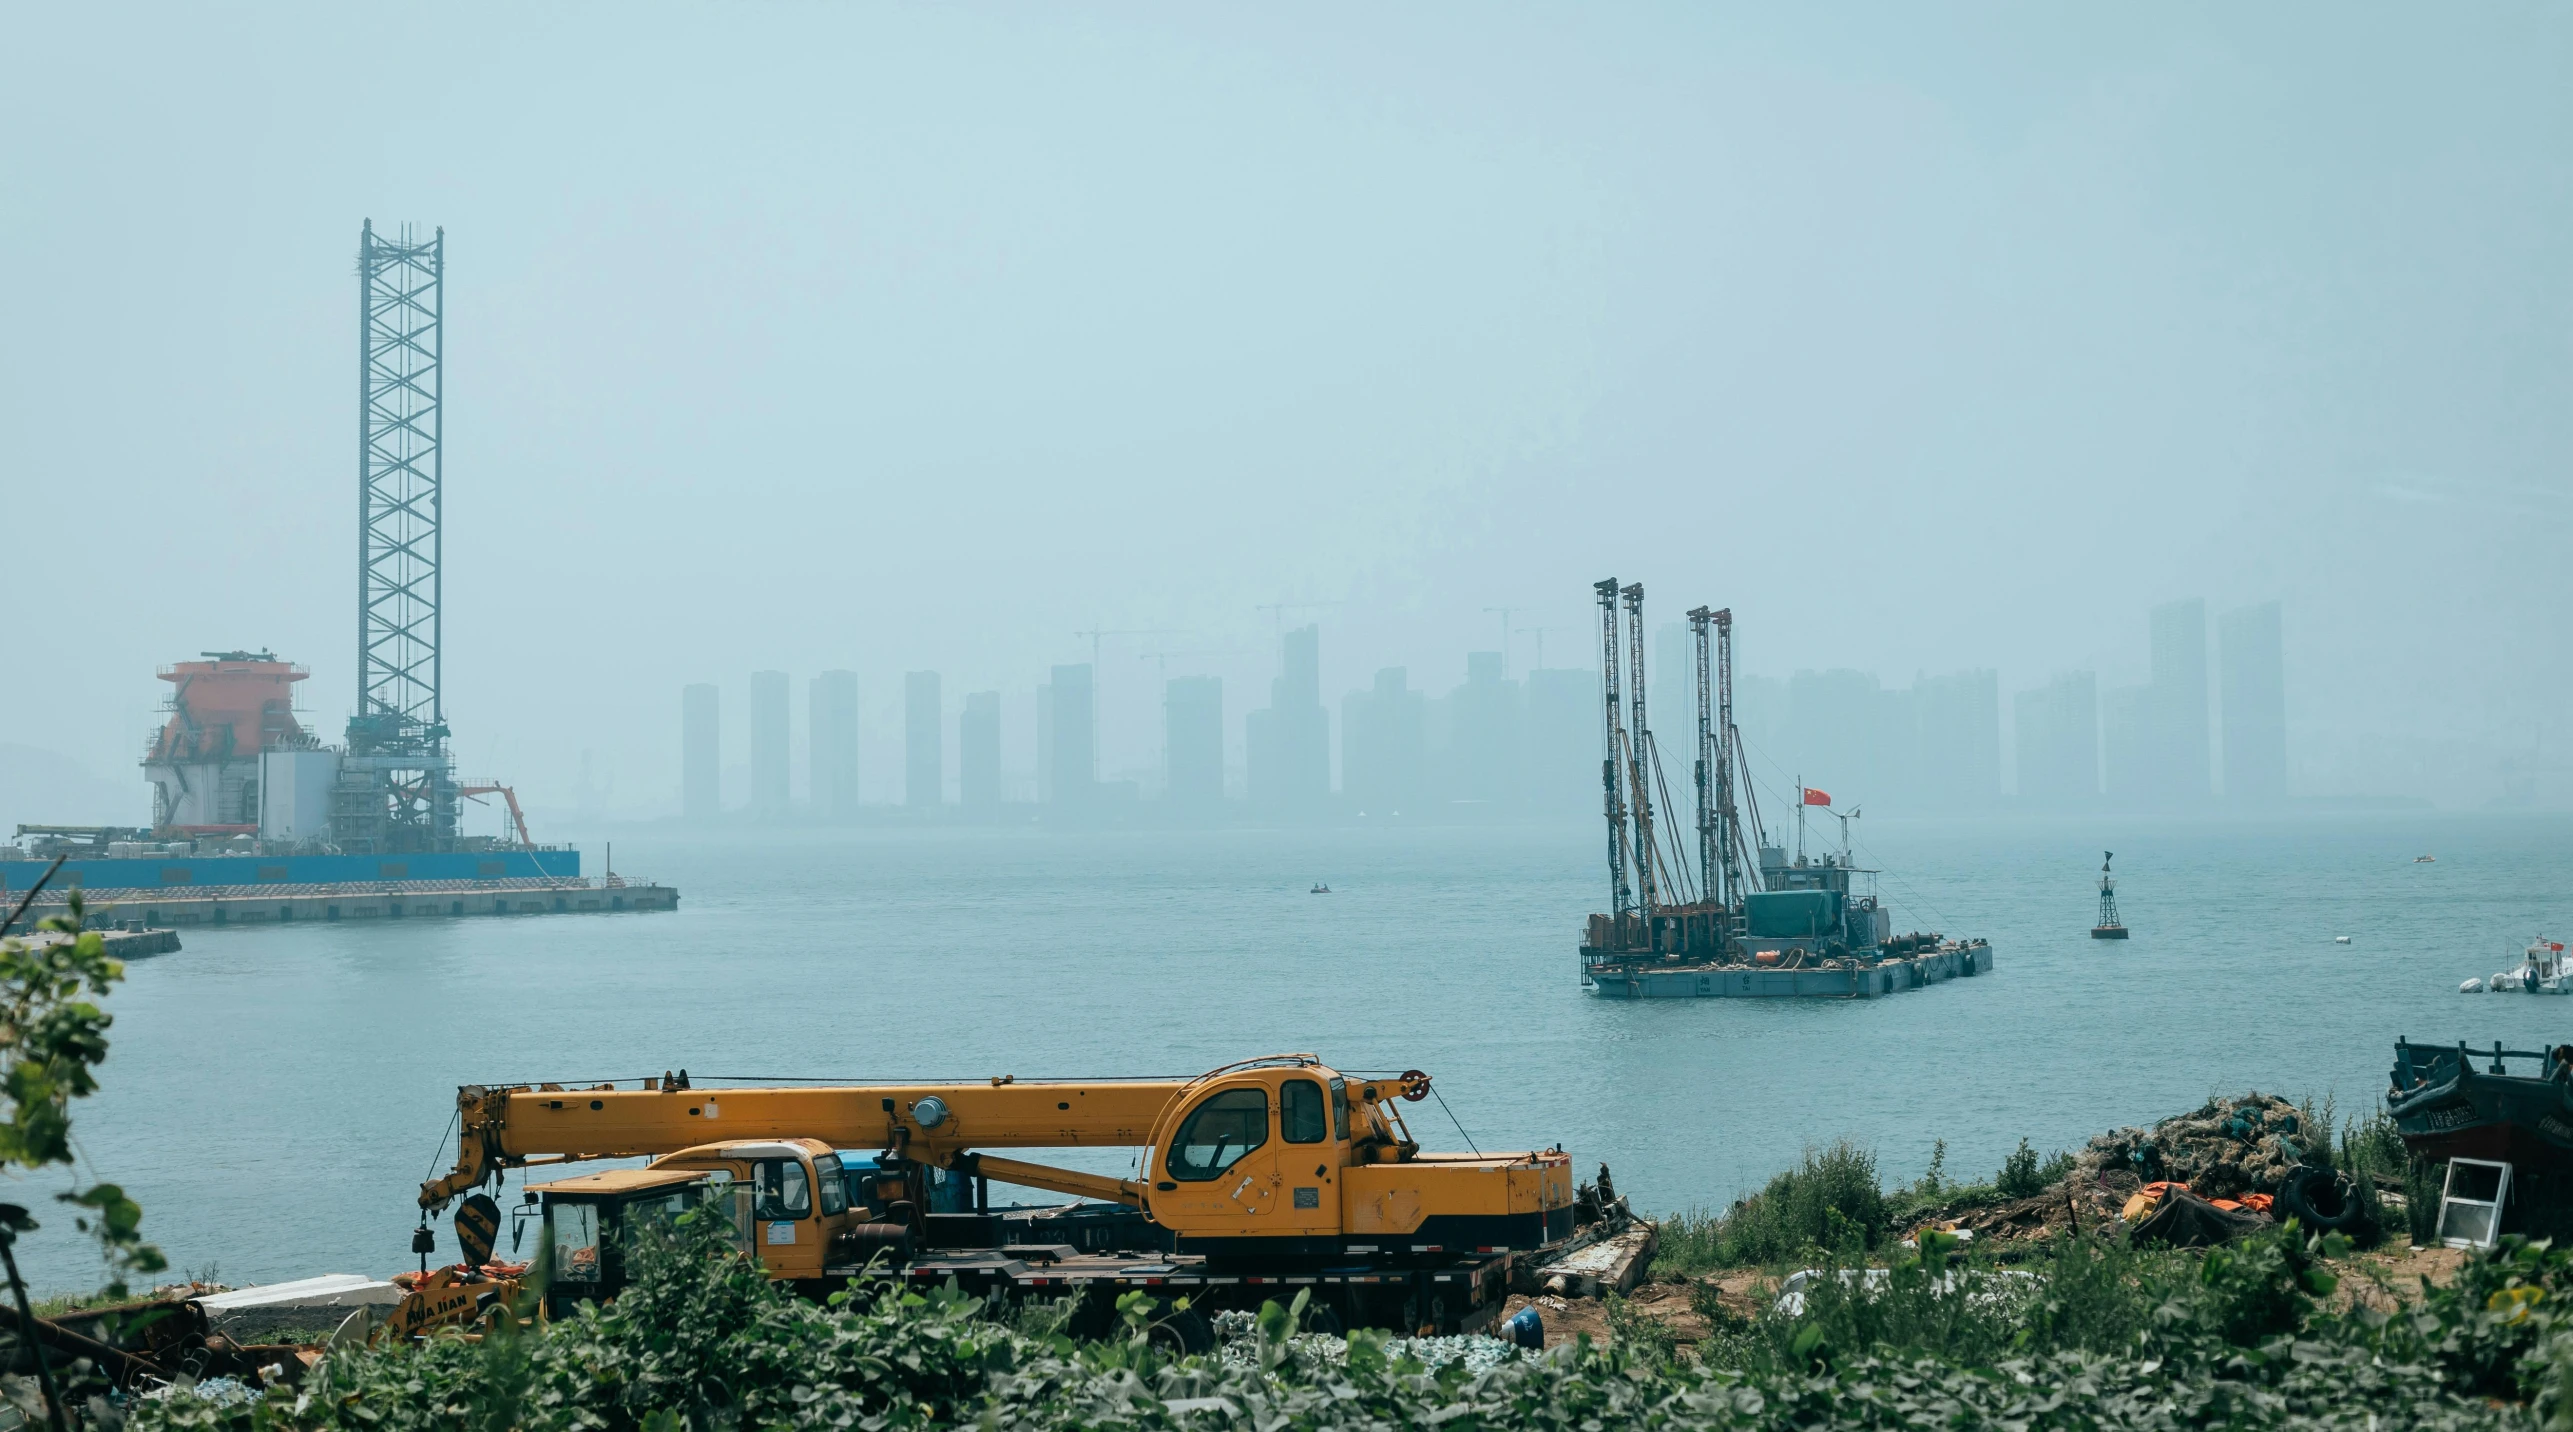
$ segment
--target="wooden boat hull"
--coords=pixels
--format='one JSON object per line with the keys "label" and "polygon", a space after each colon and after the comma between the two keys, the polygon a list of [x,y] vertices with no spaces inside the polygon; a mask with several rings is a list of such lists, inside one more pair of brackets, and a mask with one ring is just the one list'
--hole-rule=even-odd
{"label": "wooden boat hull", "polygon": [[2446,1049],[2414,1047],[2400,1041],[2387,1109],[2408,1149],[2417,1157],[2440,1162],[2457,1157],[2497,1160],[2526,1168],[2573,1168],[2573,1079],[2499,1073],[2475,1065],[2479,1058],[2506,1065],[2509,1059],[2531,1060],[2540,1072],[2548,1066],[2548,1056],[2534,1052],[2472,1053],[2461,1047]]}

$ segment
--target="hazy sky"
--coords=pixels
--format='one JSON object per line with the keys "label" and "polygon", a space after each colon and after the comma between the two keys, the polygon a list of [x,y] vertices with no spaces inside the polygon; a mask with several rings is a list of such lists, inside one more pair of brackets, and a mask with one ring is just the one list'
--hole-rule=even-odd
{"label": "hazy sky", "polygon": [[888,739],[906,667],[1018,692],[1091,650],[1079,627],[1180,629],[1104,644],[1111,769],[1148,758],[1154,648],[1227,676],[1230,716],[1266,700],[1278,600],[1321,600],[1327,699],[1393,662],[1443,690],[1512,605],[1573,663],[1596,577],[1646,581],[1661,617],[1703,600],[1736,608],[1749,669],[2001,667],[2005,693],[2067,666],[2140,681],[2150,602],[2285,600],[2292,724],[2309,743],[2565,741],[2573,505],[2573,13],[2560,6],[909,6],[787,5],[415,7],[16,6],[0,24],[0,517],[12,652],[0,733],[131,783],[164,664],[212,647],[267,646],[312,666],[311,712],[335,736],[354,682],[355,243],[362,219],[447,230],[447,702],[465,764],[560,804],[585,749],[636,806],[675,788],[678,686],[722,680],[736,750],[750,670],[820,671],[853,666]]}

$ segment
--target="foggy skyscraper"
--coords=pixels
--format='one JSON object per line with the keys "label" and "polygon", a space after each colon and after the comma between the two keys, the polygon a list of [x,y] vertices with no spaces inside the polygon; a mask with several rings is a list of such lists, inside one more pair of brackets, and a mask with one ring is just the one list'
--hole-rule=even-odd
{"label": "foggy skyscraper", "polygon": [[962,805],[985,810],[1002,804],[1000,717],[1001,692],[995,691],[969,693],[959,720],[959,794]]}
{"label": "foggy skyscraper", "polygon": [[943,802],[942,710],[939,674],[931,670],[906,673],[905,804],[914,807],[937,806]]}
{"label": "foggy skyscraper", "polygon": [[683,779],[682,802],[684,819],[693,824],[711,823],[721,816],[720,690],[713,684],[690,684],[683,689],[682,732]]}
{"label": "foggy skyscraper", "polygon": [[811,681],[808,693],[808,777],[813,807],[818,815],[835,822],[854,819],[859,805],[859,690],[857,674],[847,670],[826,671]]}
{"label": "foggy skyscraper", "polygon": [[2206,608],[2203,599],[2189,599],[2156,606],[2150,616],[2152,676],[2151,720],[2156,789],[2148,798],[2155,803],[2193,804],[2206,800],[2212,792]]}
{"label": "foggy skyscraper", "polygon": [[2044,686],[2016,693],[2014,700],[2017,790],[2023,806],[2039,808],[2081,805],[2095,800],[2099,793],[2099,715],[2095,676],[2089,672],[2059,673]]}
{"label": "foggy skyscraper", "polygon": [[1523,791],[1533,811],[1548,817],[1598,816],[1601,802],[1602,716],[1597,674],[1583,668],[1531,669],[1524,681]]}
{"label": "foggy skyscraper", "polygon": [[2101,724],[2105,789],[2110,800],[2127,809],[2157,803],[2162,800],[2154,736],[2155,690],[2147,685],[2112,688],[2101,694]]}
{"label": "foggy skyscraper", "polygon": [[1221,804],[1224,792],[1224,743],[1222,682],[1218,676],[1170,678],[1165,684],[1165,767],[1166,799],[1176,805],[1211,809]]}
{"label": "foggy skyscraper", "polygon": [[[1445,749],[1440,764],[1444,798],[1490,807],[1507,806],[1518,791],[1518,684],[1503,679],[1500,652],[1468,652],[1466,659],[1466,679],[1445,698]],[[1658,711],[1663,704],[1647,687],[1648,707]]]}
{"label": "foggy skyscraper", "polygon": [[1045,802],[1060,807],[1085,807],[1093,802],[1096,785],[1096,748],[1092,666],[1084,664],[1054,666],[1043,699],[1043,780]]}
{"label": "foggy skyscraper", "polygon": [[1887,795],[1879,775],[1877,755],[1879,729],[1884,723],[1885,694],[1873,674],[1849,669],[1795,672],[1787,684],[1789,742],[1784,761],[1788,778],[1831,792],[1845,805],[1862,803]]}
{"label": "foggy skyscraper", "polygon": [[1997,673],[1989,669],[1915,678],[1910,713],[1916,736],[1909,769],[1901,783],[1917,808],[1938,811],[1970,811],[1990,808],[2000,797],[2001,740]]}
{"label": "foggy skyscraper", "polygon": [[784,817],[790,808],[788,678],[783,672],[765,671],[752,673],[750,713],[751,809],[758,818],[774,820]]}
{"label": "foggy skyscraper", "polygon": [[1427,767],[1424,695],[1408,687],[1406,668],[1392,667],[1379,670],[1370,689],[1350,693],[1344,698],[1341,728],[1341,790],[1353,808],[1378,818],[1400,812],[1421,813],[1423,775]]}
{"label": "foggy skyscraper", "polygon": [[2220,708],[2225,793],[2230,801],[2246,804],[2275,803],[2285,798],[2289,786],[2285,727],[2281,607],[2277,601],[2225,612],[2221,618]]}
{"label": "foggy skyscraper", "polygon": [[1282,672],[1273,682],[1270,707],[1250,713],[1246,721],[1246,750],[1251,803],[1272,810],[1312,810],[1327,802],[1331,787],[1329,714],[1319,701],[1318,626],[1310,625],[1285,634],[1281,642]]}

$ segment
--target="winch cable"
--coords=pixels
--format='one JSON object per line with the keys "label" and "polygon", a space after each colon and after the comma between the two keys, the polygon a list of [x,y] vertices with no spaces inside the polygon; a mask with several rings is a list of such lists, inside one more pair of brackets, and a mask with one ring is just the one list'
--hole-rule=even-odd
{"label": "winch cable", "polygon": [[[1881,868],[1882,861],[1865,842],[1853,836],[1850,841],[1853,847],[1865,851],[1871,863],[1881,867],[1875,872],[1903,892],[1908,906],[1915,906],[1928,915],[1932,923],[1956,928],[1947,915],[1900,878]],[[1741,747],[1755,755],[1790,788],[1794,786],[1796,778],[1782,769],[1768,754],[1746,738],[1740,740]],[[1801,805],[1802,789],[1794,789],[1792,805]]]}
{"label": "winch cable", "polygon": [[[1929,914],[1934,923],[1945,925],[1952,929],[1960,928],[1943,912],[1901,878],[1879,869],[1877,873],[1904,892],[1909,903],[1917,906]],[[1881,864],[1881,859],[1862,841],[1853,840],[1853,844],[1873,863]]]}
{"label": "winch cable", "polygon": [[1429,1092],[1439,1101],[1443,1112],[1447,1113],[1462,1138],[1467,1142],[1469,1149],[1479,1157],[1479,1148],[1449,1107],[1433,1081],[1430,1086]]}
{"label": "winch cable", "polygon": [[[458,1132],[461,1118],[461,1106],[451,1112],[451,1119],[446,1131],[442,1133],[435,1147],[430,1165],[424,1174],[423,1185],[437,1177],[439,1163],[444,1156],[447,1134]],[[459,1155],[461,1158],[461,1149],[459,1144]]]}

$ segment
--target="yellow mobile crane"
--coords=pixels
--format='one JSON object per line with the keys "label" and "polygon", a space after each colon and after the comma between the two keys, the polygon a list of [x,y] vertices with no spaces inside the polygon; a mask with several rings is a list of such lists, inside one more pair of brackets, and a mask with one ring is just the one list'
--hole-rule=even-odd
{"label": "yellow mobile crane", "polygon": [[[468,1086],[460,1090],[457,1166],[421,1188],[423,1216],[515,1169],[611,1158],[650,1157],[650,1166],[531,1186],[561,1273],[598,1229],[598,1214],[570,1210],[629,1197],[660,1205],[683,1183],[730,1185],[744,1238],[776,1278],[828,1290],[883,1252],[906,1278],[934,1283],[953,1277],[975,1292],[1107,1293],[1135,1286],[1190,1295],[1193,1307],[1255,1306],[1287,1283],[1317,1287],[1317,1304],[1353,1324],[1450,1331],[1480,1326],[1498,1311],[1513,1257],[1559,1244],[1575,1231],[1571,1159],[1564,1152],[1424,1153],[1396,1107],[1428,1096],[1429,1076],[1349,1077],[1302,1053],[1239,1061],[1189,1080],[1021,1080],[809,1087],[694,1087],[682,1072],[630,1086]],[[990,1149],[1141,1147],[1139,1177],[1114,1178],[989,1153]],[[1103,1220],[1058,1219],[1061,1210],[991,1210],[987,1184],[994,1180],[1118,1206]],[[843,1168],[836,1150],[880,1149],[872,1161]]]}

